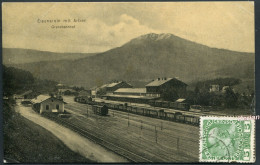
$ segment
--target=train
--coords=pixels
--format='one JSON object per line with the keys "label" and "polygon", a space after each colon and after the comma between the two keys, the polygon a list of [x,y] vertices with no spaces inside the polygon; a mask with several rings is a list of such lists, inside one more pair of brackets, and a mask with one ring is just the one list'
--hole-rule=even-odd
{"label": "train", "polygon": [[178,102],[176,101],[177,102],[163,101],[159,101],[151,100],[147,103],[152,106],[165,108],[174,109],[180,110],[189,111],[190,107],[191,106],[187,103]]}
{"label": "train", "polygon": [[157,118],[165,120],[180,122],[199,126],[200,117],[203,114],[197,114],[193,112],[190,112],[186,110],[180,110],[164,108],[154,106],[154,107],[139,106],[135,106],[131,105],[130,107],[127,103],[122,104],[116,103],[100,102],[92,101],[92,99],[80,97],[75,97],[74,101],[81,103],[87,104],[92,106],[92,109],[96,109],[96,107],[100,107],[105,106],[109,109],[111,109],[139,115],[148,116],[148,117]]}
{"label": "train", "polygon": [[94,114],[98,114],[99,115],[104,116],[108,115],[108,107],[105,105],[102,106],[98,105],[92,105],[92,110]]}

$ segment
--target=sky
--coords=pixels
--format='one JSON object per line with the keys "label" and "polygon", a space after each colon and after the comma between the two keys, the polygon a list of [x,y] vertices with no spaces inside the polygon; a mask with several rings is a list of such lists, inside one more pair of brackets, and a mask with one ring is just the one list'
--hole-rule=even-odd
{"label": "sky", "polygon": [[[170,33],[188,40],[213,47],[245,52],[254,52],[255,48],[254,19],[254,2],[245,1],[243,2],[141,2],[120,2],[114,3],[108,2],[60,3],[62,2],[54,3],[3,3],[2,6],[3,27],[2,31],[3,37],[3,47],[8,48],[21,48],[57,52],[78,52],[85,53],[102,52],[122,45],[128,42],[132,39],[148,33]],[[39,23],[38,20],[56,20],[58,19],[62,21],[58,23]],[[76,26],[73,28],[51,28],[54,26]],[[83,22],[73,22],[74,19],[86,20]],[[70,18],[71,22],[62,22]]]}

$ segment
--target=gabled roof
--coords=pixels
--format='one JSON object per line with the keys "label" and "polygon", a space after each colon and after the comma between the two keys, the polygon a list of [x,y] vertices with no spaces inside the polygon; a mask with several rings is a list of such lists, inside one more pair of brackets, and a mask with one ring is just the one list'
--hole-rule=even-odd
{"label": "gabled roof", "polygon": [[51,98],[51,96],[45,95],[40,95],[38,96],[34,99],[31,100],[32,103],[40,103],[50,98]]}
{"label": "gabled roof", "polygon": [[115,82],[107,84],[105,84],[98,88],[112,87],[113,87],[121,83],[125,83],[129,85],[132,85],[124,81],[118,81],[120,82]]}
{"label": "gabled roof", "polygon": [[33,92],[34,91],[31,90],[27,91],[21,94],[20,96],[23,96],[29,94]]}
{"label": "gabled roof", "polygon": [[160,78],[160,80],[157,79],[153,81],[146,85],[147,86],[159,86],[171,80],[173,78],[165,78],[167,79],[163,78]]}
{"label": "gabled roof", "polygon": [[171,80],[173,80],[173,79],[182,83],[186,85],[188,84],[185,84],[185,83],[181,81],[176,78],[159,78],[161,79],[157,79],[153,81],[146,85],[147,86],[160,86]]}
{"label": "gabled roof", "polygon": [[114,92],[129,93],[146,93],[146,88],[120,88],[115,91]]}
{"label": "gabled roof", "polygon": [[58,84],[55,86],[64,86],[64,84]]}
{"label": "gabled roof", "polygon": [[64,102],[65,104],[65,102],[54,97],[52,97],[48,95],[40,95],[38,96],[34,99],[33,99],[30,101],[34,104],[38,103],[42,103],[42,102],[51,98],[55,99],[61,102]]}
{"label": "gabled roof", "polygon": [[113,87],[121,83],[122,83],[122,81],[120,82],[116,82],[108,84],[106,87]]}
{"label": "gabled roof", "polygon": [[99,87],[100,88],[104,88],[108,86],[110,84],[105,84]]}
{"label": "gabled roof", "polygon": [[187,99],[179,98],[181,99],[178,99],[174,102],[183,102]]}

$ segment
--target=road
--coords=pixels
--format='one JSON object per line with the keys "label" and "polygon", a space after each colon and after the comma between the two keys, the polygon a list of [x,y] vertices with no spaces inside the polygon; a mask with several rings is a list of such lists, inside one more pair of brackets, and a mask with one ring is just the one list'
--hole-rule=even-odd
{"label": "road", "polygon": [[31,109],[31,107],[25,107],[22,105],[18,103],[16,107],[15,106],[16,111],[26,118],[37,124],[41,126],[50,132],[58,138],[69,148],[73,151],[76,152],[89,159],[98,162],[128,162],[127,160],[117,155],[113,152],[107,150],[100,146],[70,130],[70,129],[64,127],[50,120],[43,117]]}

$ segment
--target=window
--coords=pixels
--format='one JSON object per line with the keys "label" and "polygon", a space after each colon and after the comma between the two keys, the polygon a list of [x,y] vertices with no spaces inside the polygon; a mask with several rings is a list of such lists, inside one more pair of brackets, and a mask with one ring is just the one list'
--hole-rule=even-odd
{"label": "window", "polygon": [[59,104],[57,104],[56,107],[57,110],[59,110]]}
{"label": "window", "polygon": [[49,110],[49,105],[46,105],[46,110]]}

